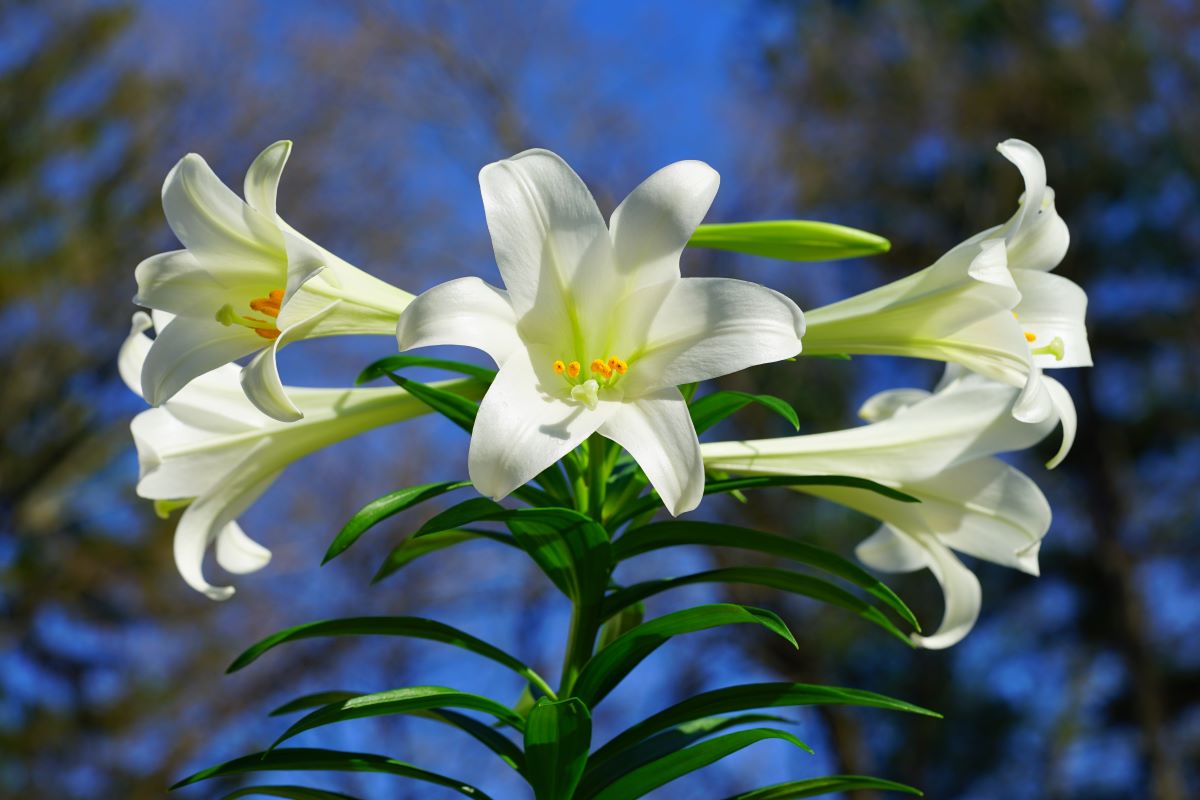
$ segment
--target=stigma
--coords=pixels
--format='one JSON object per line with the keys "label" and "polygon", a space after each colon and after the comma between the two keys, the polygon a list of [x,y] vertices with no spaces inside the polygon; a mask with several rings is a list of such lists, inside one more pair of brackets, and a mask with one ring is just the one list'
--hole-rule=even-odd
{"label": "stigma", "polygon": [[229,304],[222,306],[215,315],[216,320],[226,326],[239,325],[251,329],[259,336],[268,340],[275,340],[281,334],[275,321],[279,314],[285,292],[281,288],[269,292],[266,296],[252,299],[248,304],[250,310],[268,319],[263,319],[244,314],[240,314]]}

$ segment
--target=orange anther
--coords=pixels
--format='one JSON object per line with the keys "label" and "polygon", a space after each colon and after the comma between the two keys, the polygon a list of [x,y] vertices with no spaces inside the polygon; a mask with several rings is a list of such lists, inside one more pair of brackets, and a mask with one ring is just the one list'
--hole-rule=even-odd
{"label": "orange anther", "polygon": [[1031,343],[1035,341],[1037,337],[1033,332],[1027,331],[1023,333],[1027,342]]}
{"label": "orange anther", "polygon": [[561,375],[566,372],[566,367],[565,363],[561,360],[555,360],[553,363],[553,369],[555,373]]}
{"label": "orange anther", "polygon": [[580,374],[581,366],[578,361],[572,361],[567,365],[566,369],[568,377],[575,378]]}
{"label": "orange anther", "polygon": [[271,328],[272,329],[254,328],[254,332],[259,336],[265,339],[273,341],[280,336],[281,332],[277,329]]}
{"label": "orange anther", "polygon": [[614,356],[609,359],[608,363],[609,369],[621,375],[626,373],[628,367],[627,362]]}

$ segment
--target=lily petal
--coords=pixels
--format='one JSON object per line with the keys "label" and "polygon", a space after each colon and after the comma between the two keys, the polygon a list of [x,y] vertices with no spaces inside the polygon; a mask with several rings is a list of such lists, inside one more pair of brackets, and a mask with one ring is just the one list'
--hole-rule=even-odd
{"label": "lily petal", "polygon": [[1063,385],[1053,378],[1043,377],[1043,381],[1048,392],[1055,410],[1055,414],[1062,427],[1062,438],[1059,450],[1045,465],[1048,469],[1054,469],[1062,462],[1071,450],[1076,436],[1077,426],[1077,412],[1071,395]]}
{"label": "lily petal", "polygon": [[[234,594],[233,586],[213,586],[203,577],[203,562],[206,551],[224,530],[261,495],[279,475],[278,471],[265,476],[255,474],[255,452],[251,452],[220,484],[191,503],[180,518],[174,538],[174,554],[177,568],[185,581],[193,588],[214,600],[226,600]],[[263,441],[255,451],[270,444]]]}
{"label": "lily petal", "polygon": [[611,439],[628,451],[645,473],[672,515],[677,516],[698,506],[703,495],[705,479],[702,459],[696,432],[685,400],[677,388],[670,387],[625,403],[600,426],[599,433]]}
{"label": "lily petal", "polygon": [[547,150],[533,149],[483,167],[479,176],[485,212],[498,266],[515,311],[520,318],[537,306],[542,314],[552,308],[564,309],[563,290],[574,287],[591,272],[608,273],[612,270],[580,270],[590,261],[597,245],[612,248],[607,227],[589,190],[576,173],[557,155]]}
{"label": "lily petal", "polygon": [[506,360],[481,403],[471,437],[468,459],[469,476],[479,493],[497,500],[503,498],[569,452],[600,427],[620,404],[603,400],[592,410],[581,404],[570,406],[540,389],[543,379],[535,368],[527,350],[518,349]]}
{"label": "lily petal", "polygon": [[146,357],[141,376],[142,396],[152,405],[161,405],[195,378],[220,366],[261,349],[266,341],[249,329],[235,325],[226,326],[213,319],[178,316],[158,332]]}
{"label": "lily petal", "polygon": [[1046,171],[1044,161],[1038,150],[1022,140],[1010,139],[997,146],[1000,153],[1019,168],[1025,183],[1025,190],[1020,209],[1004,227],[1010,267],[1014,269],[1050,271],[1061,262],[1069,246],[1069,230],[1055,209],[1053,190],[1046,185]]}
{"label": "lily petal", "polygon": [[247,204],[269,219],[277,218],[276,203],[278,186],[282,172],[292,149],[292,142],[288,140],[281,140],[267,147],[256,157],[247,171],[244,181],[244,192]]}
{"label": "lily petal", "polygon": [[804,316],[795,303],[782,294],[750,282],[719,278],[693,278],[679,281],[671,291],[651,325],[645,349],[630,358],[630,373],[626,377],[625,390],[629,395],[638,396],[659,388],[714,378],[753,366],[792,357],[799,353],[805,328]]}
{"label": "lily petal", "polygon": [[271,343],[254,357],[242,370],[240,381],[247,398],[266,415],[283,422],[294,422],[302,418],[303,414],[288,396],[278,372],[277,359],[278,350],[286,344],[306,338],[322,319],[333,313],[342,301],[338,300],[331,303],[321,310],[283,330]]}
{"label": "lily petal", "polygon": [[118,354],[118,371],[123,381],[131,391],[142,397],[141,382],[142,367],[152,345],[152,340],[144,334],[154,326],[151,317],[143,311],[133,313],[130,333],[122,344]]}
{"label": "lily petal", "polygon": [[517,318],[506,293],[473,276],[450,281],[434,287],[416,298],[401,315],[397,329],[398,344],[401,350],[437,345],[460,345],[475,348],[488,354],[497,365],[503,365],[511,354],[523,346],[517,332]]}
{"label": "lily petal", "polygon": [[882,572],[893,573],[907,573],[927,568],[930,561],[929,553],[911,537],[899,531],[890,524],[884,523],[869,537],[858,544],[855,549],[855,555],[864,565]]}
{"label": "lily petal", "polygon": [[719,187],[720,177],[709,165],[699,161],[680,161],[658,170],[631,192],[612,214],[610,228],[618,270],[627,282],[630,290],[680,278],[679,258],[688,241],[707,213]]}
{"label": "lily petal", "polygon": [[940,584],[943,592],[945,607],[942,620],[937,630],[930,636],[912,634],[911,639],[915,644],[926,649],[945,649],[959,642],[970,632],[977,620],[980,612],[982,596],[979,580],[953,553],[950,549],[933,540],[922,539],[920,543],[930,555],[929,569]]}
{"label": "lily petal", "polygon": [[237,521],[230,521],[219,533],[216,540],[216,553],[217,563],[225,570],[233,574],[248,574],[264,568],[271,561],[271,552],[267,549],[247,536]]}
{"label": "lily petal", "polygon": [[[199,263],[188,250],[177,250],[154,255],[140,262],[134,271],[138,291],[132,302],[138,305],[185,315],[194,314],[197,308],[218,308],[228,301],[229,291],[228,285]],[[252,269],[245,278],[249,281],[261,281],[261,273]],[[231,275],[225,274],[226,280],[232,279]]]}
{"label": "lily petal", "polygon": [[279,276],[279,262],[283,244],[278,228],[273,222],[248,205],[223,183],[199,155],[189,154],[179,161],[165,179],[162,195],[164,210],[169,225],[182,244],[211,268],[214,273],[229,273],[241,276],[252,276],[272,289]]}

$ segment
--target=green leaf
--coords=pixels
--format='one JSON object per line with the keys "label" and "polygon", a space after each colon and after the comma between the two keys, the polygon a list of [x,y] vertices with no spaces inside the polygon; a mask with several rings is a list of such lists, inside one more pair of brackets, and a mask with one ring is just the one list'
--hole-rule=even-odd
{"label": "green leaf", "polygon": [[512,511],[485,497],[474,497],[443,510],[425,522],[412,536],[420,537],[461,527],[475,522],[501,520]]}
{"label": "green leaf", "polygon": [[577,603],[589,603],[602,597],[607,584],[612,561],[610,541],[604,527],[589,517],[571,509],[561,508],[521,509],[509,512],[504,521],[519,546],[527,552],[560,591]]}
{"label": "green leaf", "polygon": [[375,361],[363,370],[355,380],[355,384],[359,385],[406,368],[415,367],[422,367],[445,370],[462,374],[477,379],[489,385],[496,377],[496,371],[491,369],[453,360],[442,359],[411,355],[397,354]]}
{"label": "green leaf", "polygon": [[689,405],[689,409],[697,434],[702,433],[739,410],[752,403],[760,404],[783,417],[798,431],[799,427],[799,418],[793,407],[781,398],[765,394],[752,394],[735,391],[717,391],[700,398]]}
{"label": "green leaf", "polygon": [[451,491],[470,486],[470,481],[444,481],[400,489],[373,500],[353,515],[332,542],[323,559],[322,564],[326,563],[349,548],[367,530],[384,519],[418,504]]}
{"label": "green leaf", "polygon": [[356,635],[384,635],[424,639],[448,644],[468,650],[505,666],[528,680],[544,687],[546,682],[529,667],[503,650],[450,625],[419,617],[359,617],[312,622],[286,629],[262,640],[238,656],[226,671],[231,673],[247,666],[269,650],[283,643],[318,637]]}
{"label": "green leaf", "polygon": [[658,579],[635,584],[612,593],[605,599],[603,615],[607,618],[619,613],[632,603],[638,603],[647,597],[681,586],[704,583],[734,583],[764,586],[812,598],[851,611],[881,627],[909,646],[914,646],[909,637],[901,631],[878,609],[828,581],[780,569],[759,567],[733,567],[707,571],[682,577]]}
{"label": "green leaf", "polygon": [[826,261],[872,255],[887,252],[891,244],[883,237],[864,231],[831,223],[803,220],[764,221],[700,225],[689,241],[689,246],[738,252],[792,261]]}
{"label": "green leaf", "polygon": [[268,716],[279,716],[326,705],[360,696],[365,693],[337,690],[332,690],[308,694],[296,698],[280,706],[269,712]]}
{"label": "green leaf", "polygon": [[788,641],[793,647],[797,646],[794,638],[782,620],[772,612],[756,608],[732,604],[712,604],[676,611],[638,625],[595,654],[584,666],[574,685],[573,694],[581,698],[592,708],[644,659],[673,636],[730,624],[753,623],[764,627]]}
{"label": "green leaf", "polygon": [[790,707],[814,705],[848,705],[906,712],[940,718],[939,714],[912,704],[871,692],[853,689],[796,683],[779,682],[740,685],[709,691],[696,695],[651,716],[623,731],[592,754],[589,770],[611,760],[623,757],[623,752],[656,733],[689,721],[711,716],[768,708]]}
{"label": "green leaf", "polygon": [[433,709],[425,711],[411,712],[416,716],[426,717],[456,728],[468,734],[492,751],[511,767],[524,775],[525,755],[517,745],[493,727],[466,715],[446,709]]}
{"label": "green leaf", "polygon": [[239,798],[254,796],[265,796],[283,798],[287,800],[358,800],[352,796],[337,792],[307,787],[288,785],[265,785],[240,788],[224,796],[222,800],[235,800]]}
{"label": "green leaf", "polygon": [[792,734],[772,728],[757,728],[726,734],[666,755],[630,772],[593,794],[589,792],[580,793],[579,800],[586,800],[593,797],[597,800],[629,800],[640,797],[678,778],[716,762],[731,754],[760,741],[774,739],[786,741],[811,754],[811,748]]}
{"label": "green leaf", "polygon": [[665,755],[682,749],[714,734],[742,725],[767,722],[786,723],[790,721],[778,716],[758,713],[733,716],[713,716],[690,721],[673,727],[623,751],[619,762],[607,762],[602,770],[597,770],[591,762],[583,778],[584,791],[596,791],[628,773]]}
{"label": "green leaf", "polygon": [[364,718],[401,714],[445,708],[462,708],[487,713],[518,730],[524,731],[525,719],[508,707],[487,697],[436,686],[419,686],[403,688],[361,696],[330,704],[310,713],[293,724],[277,739],[271,748],[305,731],[340,722]]}
{"label": "green leaf", "polygon": [[793,800],[829,794],[835,792],[876,789],[881,790],[899,792],[912,795],[923,796],[921,791],[911,786],[873,777],[853,775],[833,775],[816,778],[786,782],[741,793],[730,797],[725,800]]}
{"label": "green leaf", "polygon": [[554,702],[544,698],[538,701],[528,716],[525,733],[526,775],[538,800],[559,800],[572,797],[586,765],[591,739],[591,717],[587,706],[576,697]]}
{"label": "green leaf", "polygon": [[796,561],[840,577],[863,589],[890,607],[918,632],[920,627],[913,613],[895,593],[878,579],[855,564],[825,549],[777,535],[732,525],[674,520],[654,523],[630,531],[614,542],[614,555],[620,561],[648,552],[677,545],[700,545],[737,548],[774,555]]}
{"label": "green leaf", "polygon": [[871,491],[893,500],[910,503],[919,503],[920,499],[901,491],[868,479],[851,476],[825,475],[797,476],[773,475],[771,476],[749,476],[717,480],[706,486],[706,494],[718,493],[751,488],[814,486],[836,486]]}
{"label": "green leaf", "polygon": [[[644,621],[645,613],[644,603],[639,602],[626,602],[614,613],[602,611],[602,617],[607,619],[601,630],[597,648],[602,649],[630,630]],[[611,595],[605,601],[602,609],[609,606]]]}
{"label": "green leaf", "polygon": [[388,373],[387,377],[396,384],[467,432],[471,432],[478,409],[478,403],[453,393],[411,380],[402,376]]}
{"label": "green leaf", "polygon": [[451,788],[466,796],[481,800],[491,800],[488,796],[473,786],[451,778],[423,770],[407,763],[379,755],[311,748],[282,748],[241,757],[198,772],[174,784],[172,790],[214,777],[266,771],[337,771],[385,773],[410,778]]}
{"label": "green leaf", "polygon": [[413,561],[430,553],[439,551],[458,544],[483,538],[489,539],[517,548],[516,542],[507,534],[479,529],[466,529],[459,531],[447,531],[424,535],[418,538],[410,537],[404,540],[391,551],[372,578],[372,583],[376,583],[399,570]]}
{"label": "green leaf", "polygon": [[[873,491],[887,498],[903,502],[920,502],[918,498],[871,480],[850,476],[825,475],[821,476],[796,476],[775,475],[771,476],[753,476],[707,480],[704,489],[705,495],[759,488],[810,486],[838,486]],[[663,504],[655,493],[627,505],[624,510],[615,514],[609,522],[609,528],[614,529],[628,521],[661,508]]]}

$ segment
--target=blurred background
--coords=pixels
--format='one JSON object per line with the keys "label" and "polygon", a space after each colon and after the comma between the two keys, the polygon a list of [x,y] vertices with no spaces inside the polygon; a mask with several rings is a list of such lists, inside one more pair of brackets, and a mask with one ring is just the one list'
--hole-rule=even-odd
{"label": "blurred background", "polygon": [[[755,677],[844,684],[892,694],[947,713],[942,721],[830,708],[793,714],[815,757],[767,741],[653,796],[715,798],[764,783],[833,772],[866,772],[915,784],[933,798],[1183,798],[1200,796],[1200,199],[1200,13],[1191,1],[1065,0],[934,2],[547,3],[323,2],[94,2],[2,0],[0,29],[0,797],[157,799],[186,772],[264,747],[283,727],[265,712],[302,692],[436,683],[515,699],[521,687],[504,671],[445,647],[378,640],[296,644],[231,677],[223,669],[249,643],[286,625],[346,614],[417,613],[460,625],[554,673],[568,614],[559,595],[519,559],[484,542],[433,555],[372,588],[367,580],[390,546],[435,509],[426,505],[374,531],[344,557],[319,569],[325,546],[352,511],[390,488],[465,475],[466,436],[431,418],[374,433],[298,463],[242,520],[276,555],[266,571],[239,579],[236,598],[216,604],[185,587],[171,563],[172,526],[135,497],[136,464],[127,423],[144,406],[117,379],[114,355],[128,328],[135,264],[174,245],[158,204],[162,177],[182,154],[199,151],[235,189],[254,154],[279,137],[296,141],[279,204],[292,225],[361,267],[414,292],[463,273],[497,280],[474,175],[483,164],[535,145],[561,152],[595,189],[605,212],[652,170],[681,157],[708,160],[724,178],[710,222],[800,216],[860,226],[891,238],[889,255],[831,265],[793,264],[699,252],[685,253],[684,274],[728,275],[769,283],[811,308],[918,269],[967,236],[1008,218],[1020,192],[1019,175],[993,148],[1012,135],[1040,147],[1073,243],[1060,272],[1086,287],[1095,368],[1065,375],[1081,412],[1080,439],[1065,466],[1049,474],[1040,465],[1057,440],[1017,461],[1042,485],[1056,512],[1038,579],[981,563],[984,615],[969,639],[947,652],[912,652],[859,619],[769,593],[735,595],[780,612],[802,639],[799,654],[756,634],[682,637],[651,657],[600,713],[598,740],[690,692]],[[726,386],[778,393],[800,409],[806,433],[847,426],[859,401],[883,387],[932,385],[936,365],[859,358],[777,365],[736,376]],[[474,744],[421,719],[377,719],[315,731],[296,743],[378,751],[471,781],[498,798],[525,796]],[[779,489],[708,509],[850,553],[872,522]],[[290,384],[341,385],[395,345],[384,338],[310,342],[286,350],[280,368]],[[309,774],[304,781],[368,797],[450,797],[380,776]],[[930,626],[941,617],[941,595],[928,572],[890,580]],[[786,423],[748,409],[708,438],[784,435]],[[701,551],[634,563],[631,572],[683,573],[729,556]],[[681,592],[656,599],[653,614],[711,595]],[[178,797],[219,797],[219,786],[201,784]]]}

